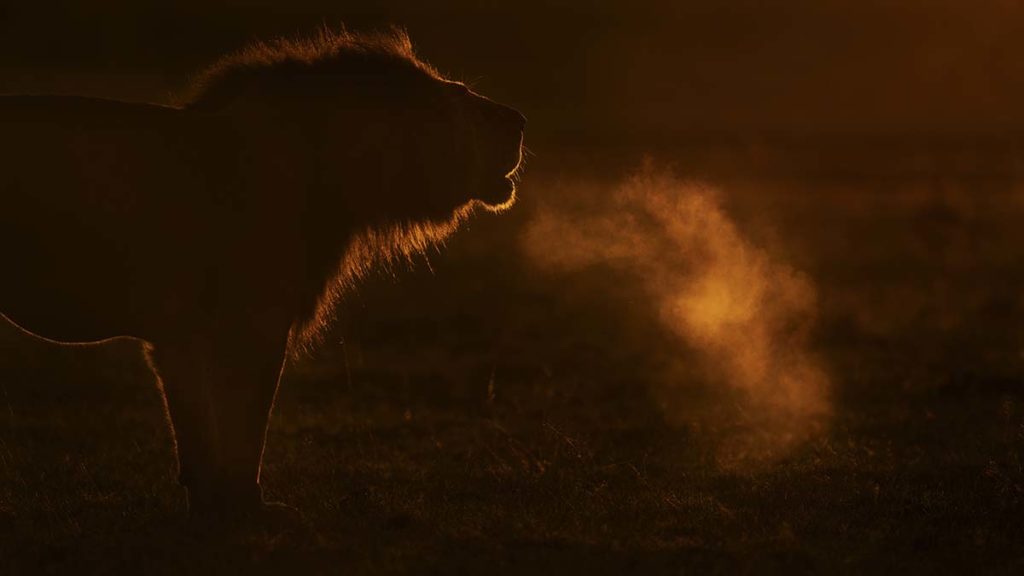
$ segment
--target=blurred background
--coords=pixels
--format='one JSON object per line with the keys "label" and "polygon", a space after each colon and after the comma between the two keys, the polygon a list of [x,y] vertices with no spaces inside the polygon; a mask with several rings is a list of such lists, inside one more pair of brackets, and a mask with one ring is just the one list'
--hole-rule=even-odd
{"label": "blurred background", "polygon": [[215,57],[257,39],[311,33],[322,26],[369,30],[396,24],[407,29],[424,60],[527,116],[527,168],[516,207],[505,215],[479,215],[443,249],[399,272],[376,274],[348,300],[324,348],[289,367],[271,433],[265,476],[268,493],[306,508],[318,532],[314,539],[263,542],[257,551],[220,556],[178,532],[182,507],[156,392],[132,341],[75,350],[52,348],[0,327],[0,558],[19,570],[76,566],[173,570],[186,560],[207,566],[259,557],[266,567],[348,566],[354,572],[479,569],[513,572],[581,566],[600,573],[624,569],[949,570],[1012,571],[1024,562],[1019,542],[1024,481],[1024,107],[1024,4],[1013,0],[714,2],[709,0],[613,2],[467,1],[185,0],[173,3],[57,0],[43,4],[5,0],[0,6],[0,93],[63,93],[173,103],[194,74]]}

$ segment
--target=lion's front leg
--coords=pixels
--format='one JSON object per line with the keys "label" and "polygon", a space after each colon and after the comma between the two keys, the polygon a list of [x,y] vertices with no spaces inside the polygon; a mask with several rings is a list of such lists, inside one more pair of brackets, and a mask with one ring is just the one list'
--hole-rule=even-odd
{"label": "lion's front leg", "polygon": [[154,343],[151,359],[161,381],[169,418],[174,434],[179,465],[179,479],[188,492],[190,514],[194,516],[233,516],[244,515],[262,507],[260,472],[266,431],[285,354],[285,339],[243,340],[198,338],[185,343],[163,342]]}

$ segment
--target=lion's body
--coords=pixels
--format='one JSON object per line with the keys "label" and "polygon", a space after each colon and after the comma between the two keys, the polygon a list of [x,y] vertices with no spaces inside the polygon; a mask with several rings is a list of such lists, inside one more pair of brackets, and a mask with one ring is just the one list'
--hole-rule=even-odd
{"label": "lion's body", "polygon": [[5,277],[0,293],[4,313],[16,322],[46,337],[62,341],[88,341],[127,334],[151,340],[184,306],[191,308],[201,286],[200,269],[216,269],[218,247],[211,241],[227,215],[212,193],[217,185],[210,179],[224,180],[229,177],[223,169],[204,158],[204,150],[195,148],[209,132],[178,109],[66,97],[0,97],[0,132],[3,138],[0,181],[5,207],[0,214],[0,247]]}
{"label": "lion's body", "polygon": [[[418,250],[451,231],[478,189],[490,182],[481,165],[484,125],[469,126],[463,118],[481,97],[446,105],[444,118],[426,101],[450,85],[414,58],[402,36],[360,37],[325,36],[313,43],[282,43],[214,67],[213,81],[197,99],[182,108],[71,97],[0,96],[0,267],[0,312],[29,331],[60,342],[94,341],[117,336],[135,336],[150,344],[152,362],[161,379],[177,443],[182,476],[195,509],[244,508],[259,500],[259,471],[264,432],[289,342],[294,349],[315,332],[340,288],[373,259]],[[503,176],[517,167],[521,117],[494,108],[515,126],[500,131],[516,141],[500,142]],[[273,73],[251,75],[262,65]],[[515,162],[507,162],[510,148],[515,147]],[[464,122],[458,130],[448,116]]]}

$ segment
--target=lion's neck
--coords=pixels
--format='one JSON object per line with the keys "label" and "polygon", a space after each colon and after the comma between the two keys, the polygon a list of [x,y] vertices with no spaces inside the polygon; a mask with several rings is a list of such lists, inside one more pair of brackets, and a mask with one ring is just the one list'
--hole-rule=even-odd
{"label": "lion's neck", "polygon": [[346,295],[370,272],[377,269],[393,272],[399,267],[410,266],[419,257],[425,257],[431,249],[443,244],[470,212],[469,208],[455,212],[450,219],[438,222],[427,221],[391,224],[368,227],[350,236],[341,252],[333,255],[330,261],[311,262],[311,272],[320,277],[311,284],[323,287],[317,294],[308,295],[294,343],[307,350],[319,342],[332,324],[338,307]]}

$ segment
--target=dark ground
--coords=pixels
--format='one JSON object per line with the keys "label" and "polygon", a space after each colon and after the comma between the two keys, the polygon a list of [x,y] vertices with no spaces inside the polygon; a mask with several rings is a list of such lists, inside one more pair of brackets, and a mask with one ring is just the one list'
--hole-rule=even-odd
{"label": "dark ground", "polygon": [[[1024,568],[1024,363],[1020,224],[1024,208],[1013,143],[930,146],[903,143],[741,147],[721,143],[662,153],[683,175],[697,173],[726,190],[726,206],[748,236],[808,273],[818,286],[820,316],[813,343],[833,378],[835,418],[828,430],[780,460],[738,470],[717,466],[716,441],[724,429],[744,430],[745,420],[689,422],[667,416],[661,402],[666,359],[686,363],[692,352],[661,330],[619,278],[600,268],[573,275],[542,274],[521,256],[519,235],[541,198],[559,193],[556,182],[579,175],[614,180],[634,165],[640,154],[608,149],[606,162],[592,150],[554,157],[541,142],[515,212],[478,218],[439,255],[408,273],[373,279],[349,302],[336,333],[316,357],[289,368],[271,431],[264,473],[267,494],[304,509],[312,528],[302,533],[207,539],[188,530],[157,393],[133,342],[63,350],[0,332],[0,574],[262,572],[305,573],[557,573],[914,572],[1020,573]],[[696,406],[713,407],[729,398],[696,378],[677,384]]]}

